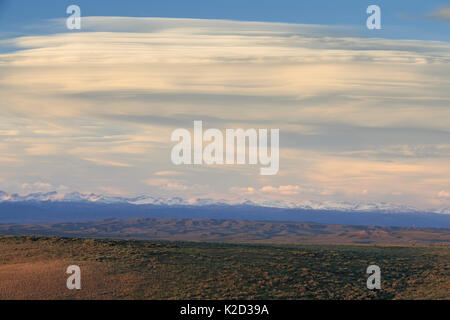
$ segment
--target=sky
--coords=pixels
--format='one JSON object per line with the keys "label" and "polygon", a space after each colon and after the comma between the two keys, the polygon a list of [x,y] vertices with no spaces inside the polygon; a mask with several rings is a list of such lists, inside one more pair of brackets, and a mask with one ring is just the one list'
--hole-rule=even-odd
{"label": "sky", "polygon": [[[168,197],[238,199],[265,199],[370,202],[386,202],[423,208],[450,207],[450,6],[443,1],[133,1],[0,1],[0,190],[22,194],[55,190],[62,192],[80,191],[129,196],[143,194]],[[204,128],[268,128],[280,128],[280,169],[276,176],[260,176],[259,165],[176,166],[171,161],[171,132],[177,128],[193,129],[193,120],[202,120]],[[67,30],[66,25],[66,7],[72,4],[80,5],[82,30]],[[381,30],[368,30],[366,7],[375,3],[381,7]]]}

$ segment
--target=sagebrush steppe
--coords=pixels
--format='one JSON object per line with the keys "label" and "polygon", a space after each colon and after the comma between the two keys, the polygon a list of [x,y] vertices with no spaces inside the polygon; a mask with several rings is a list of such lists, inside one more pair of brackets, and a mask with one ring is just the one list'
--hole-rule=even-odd
{"label": "sagebrush steppe", "polygon": [[[446,245],[434,246],[407,246],[299,245],[238,244],[220,243],[147,241],[21,236],[0,237],[0,299],[450,299],[450,247]],[[371,264],[378,264],[382,271],[382,290],[372,291],[366,288],[366,267]],[[82,274],[82,290],[68,290],[66,286],[66,267],[74,264],[80,266]]]}

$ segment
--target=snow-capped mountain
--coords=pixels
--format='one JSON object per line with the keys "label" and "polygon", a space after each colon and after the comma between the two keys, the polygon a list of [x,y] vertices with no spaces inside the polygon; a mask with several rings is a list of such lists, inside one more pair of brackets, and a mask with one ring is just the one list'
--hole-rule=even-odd
{"label": "snow-capped mountain", "polygon": [[[155,197],[147,195],[143,195],[135,197],[124,197],[90,193],[71,192],[71,193],[46,192],[32,193],[26,195],[10,194],[0,190],[0,202],[83,202],[107,204],[116,204],[121,203],[125,204],[140,205],[177,206],[226,206],[231,205],[297,209],[329,211],[364,212],[399,213],[424,212],[413,207],[393,204],[383,202],[371,203],[359,203],[332,201],[316,201],[306,200],[292,201],[265,199],[254,200],[246,199],[236,202],[229,201],[221,199],[219,200],[208,198],[185,199],[178,197],[169,198]],[[437,213],[450,214],[450,208],[434,208],[426,211]]]}
{"label": "snow-capped mountain", "polygon": [[321,201],[301,200],[296,202],[290,201],[260,199],[262,200],[247,200],[245,204],[251,205],[268,207],[300,209],[313,210],[339,211],[362,212],[382,212],[391,213],[414,212],[422,212],[414,207],[391,204],[383,202],[373,203],[359,203],[332,201],[327,201],[319,202]]}
{"label": "snow-capped mountain", "polygon": [[450,214],[450,207],[446,207],[444,208],[437,208],[432,211],[435,213],[446,214]]}

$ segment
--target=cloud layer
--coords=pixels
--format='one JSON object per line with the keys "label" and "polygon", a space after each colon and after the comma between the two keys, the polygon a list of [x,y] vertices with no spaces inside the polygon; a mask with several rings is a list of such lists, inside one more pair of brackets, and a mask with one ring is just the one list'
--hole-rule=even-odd
{"label": "cloud layer", "polygon": [[[448,198],[438,194],[450,184],[449,144],[450,132],[450,44],[446,42],[357,38],[349,28],[309,25],[209,20],[103,17],[85,17],[82,32],[64,32],[64,21],[52,21],[46,28],[61,32],[0,40],[0,46],[15,47],[13,51],[0,54],[0,118],[1,184],[8,189],[35,186],[38,181],[49,181],[53,185],[68,185],[81,191],[94,191],[113,187],[131,193],[149,192],[173,195],[235,197],[234,188],[252,188],[256,197],[302,197],[314,199],[384,200],[424,206],[448,204]],[[256,167],[246,166],[202,167],[176,167],[170,163],[170,132],[177,127],[192,128],[193,120],[202,120],[205,126],[224,130],[228,128],[279,128],[281,151],[280,175],[269,178],[259,177]]]}

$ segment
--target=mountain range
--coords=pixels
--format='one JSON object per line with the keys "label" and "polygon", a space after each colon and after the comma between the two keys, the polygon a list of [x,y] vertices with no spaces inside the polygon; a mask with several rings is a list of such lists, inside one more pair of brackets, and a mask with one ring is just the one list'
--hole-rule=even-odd
{"label": "mountain range", "polygon": [[[233,202],[225,200],[219,200],[208,198],[184,199],[179,197],[165,198],[146,195],[142,195],[135,197],[126,197],[89,193],[72,192],[70,193],[59,193],[56,191],[31,193],[26,195],[10,194],[0,190],[0,203],[5,202],[78,202],[108,204],[156,205],[165,206],[212,206],[210,205],[231,206],[242,205],[274,208],[295,209],[355,212],[405,213],[416,213],[424,211],[410,206],[399,205],[383,202],[365,203],[361,203],[338,201],[323,201],[323,202],[308,200],[291,201],[264,199],[254,200],[246,199],[239,202]],[[428,210],[426,211],[432,213],[450,214],[450,207],[441,207]]]}
{"label": "mountain range", "polygon": [[55,191],[44,193],[32,193],[25,195],[9,194],[0,190],[0,223],[49,223],[98,221],[108,219],[119,219],[123,220],[141,218],[157,219],[164,218],[187,219],[210,219],[233,220],[310,222],[329,224],[335,224],[377,226],[425,227],[450,228],[450,216],[448,208],[433,212],[424,212],[414,208],[383,203],[320,202],[308,201],[291,202],[265,199],[260,201],[244,200],[240,202],[231,202],[206,198],[193,199],[152,197],[145,195],[131,198],[88,193],[75,192],[62,194]]}

